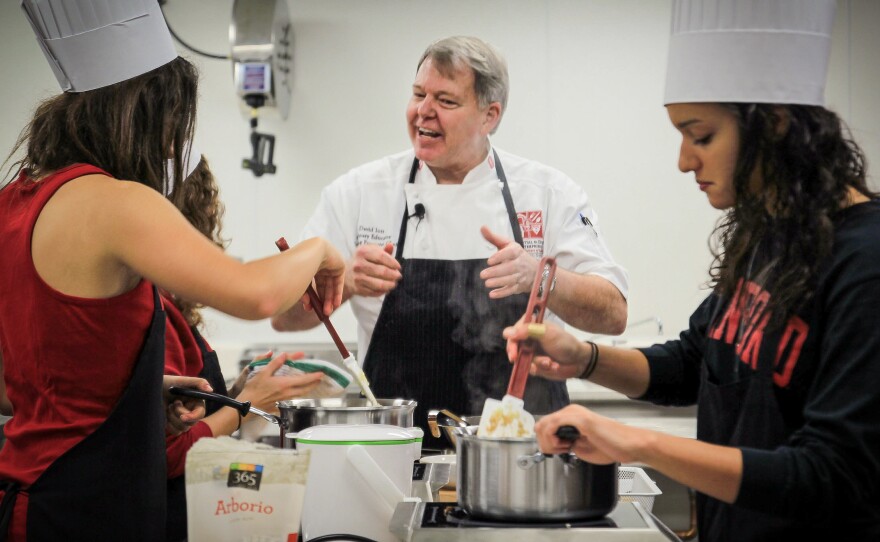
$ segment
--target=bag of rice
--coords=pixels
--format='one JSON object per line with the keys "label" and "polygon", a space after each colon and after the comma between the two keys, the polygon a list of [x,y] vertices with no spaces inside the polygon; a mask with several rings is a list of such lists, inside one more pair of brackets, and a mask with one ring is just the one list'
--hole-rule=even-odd
{"label": "bag of rice", "polygon": [[273,542],[296,541],[298,537],[310,456],[309,452],[275,448],[265,445],[225,437],[203,438],[197,441],[187,454],[185,472],[188,536],[188,542],[211,542],[222,540]]}

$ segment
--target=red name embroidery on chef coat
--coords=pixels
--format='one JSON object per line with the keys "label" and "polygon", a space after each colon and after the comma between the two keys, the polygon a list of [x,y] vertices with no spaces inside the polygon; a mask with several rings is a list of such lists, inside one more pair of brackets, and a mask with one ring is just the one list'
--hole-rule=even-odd
{"label": "red name embroidery on chef coat", "polygon": [[530,211],[518,212],[517,215],[518,222],[522,230],[523,239],[543,238],[543,218],[541,209],[535,211]]}

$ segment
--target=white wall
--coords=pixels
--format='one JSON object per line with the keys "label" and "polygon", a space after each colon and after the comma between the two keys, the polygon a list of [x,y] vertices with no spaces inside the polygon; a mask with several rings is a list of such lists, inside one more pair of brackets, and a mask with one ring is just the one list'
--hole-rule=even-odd
{"label": "white wall", "polygon": [[[282,234],[294,240],[316,204],[322,186],[359,163],[408,147],[403,112],[419,55],[430,41],[451,34],[474,34],[498,46],[508,59],[511,81],[509,108],[494,143],[505,150],[551,164],[581,182],[595,203],[610,249],[631,274],[630,322],[657,315],[670,333],[682,328],[703,295],[709,259],[707,240],[717,216],[689,177],[676,170],[678,139],[661,105],[671,4],[665,0],[449,0],[443,3],[406,0],[299,0],[289,2],[294,33],[294,80],[290,116],[285,122],[273,111],[263,111],[259,129],[276,135],[277,174],[255,178],[239,164],[249,154],[248,127],[231,84],[231,62],[206,59],[178,48],[202,69],[197,144],[213,163],[227,207],[224,233],[232,238],[231,253],[247,260],[275,253],[274,240]],[[880,164],[880,34],[880,2],[873,0],[841,0],[834,34],[827,103],[848,121],[873,165]],[[0,4],[0,59],[5,81],[0,87],[0,149],[8,150],[39,99],[58,90],[15,0]],[[165,8],[171,26],[191,45],[226,55],[232,0],[169,0]],[[243,322],[210,312],[207,336],[216,347],[261,342],[328,342],[324,328],[279,336],[267,322]],[[356,341],[354,319],[347,307],[332,317],[344,340]],[[872,185],[880,189],[875,168]],[[638,334],[652,332],[646,325]]]}

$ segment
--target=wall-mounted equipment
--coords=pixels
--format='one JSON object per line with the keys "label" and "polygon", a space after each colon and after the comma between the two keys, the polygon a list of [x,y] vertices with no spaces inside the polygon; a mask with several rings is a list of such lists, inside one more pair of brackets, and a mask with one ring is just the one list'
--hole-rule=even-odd
{"label": "wall-mounted equipment", "polygon": [[273,164],[275,135],[257,132],[259,109],[263,107],[275,107],[283,119],[287,118],[290,106],[293,39],[286,0],[235,0],[230,27],[230,37],[233,65],[233,77],[236,90],[250,119],[252,156],[242,160],[242,166],[252,171],[255,176],[261,176],[265,173],[275,173],[277,167]]}

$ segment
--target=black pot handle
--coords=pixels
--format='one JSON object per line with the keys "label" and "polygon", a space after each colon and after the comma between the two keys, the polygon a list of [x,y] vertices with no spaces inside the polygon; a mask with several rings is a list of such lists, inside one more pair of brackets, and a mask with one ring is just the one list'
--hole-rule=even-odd
{"label": "black pot handle", "polygon": [[560,426],[556,431],[555,435],[562,440],[573,442],[577,440],[580,436],[578,429],[573,426],[568,425],[564,426]]}
{"label": "black pot handle", "polygon": [[171,395],[185,396],[204,400],[218,402],[231,407],[238,411],[241,416],[247,416],[251,409],[251,402],[241,402],[221,394],[206,392],[194,389],[171,386],[167,389]]}

